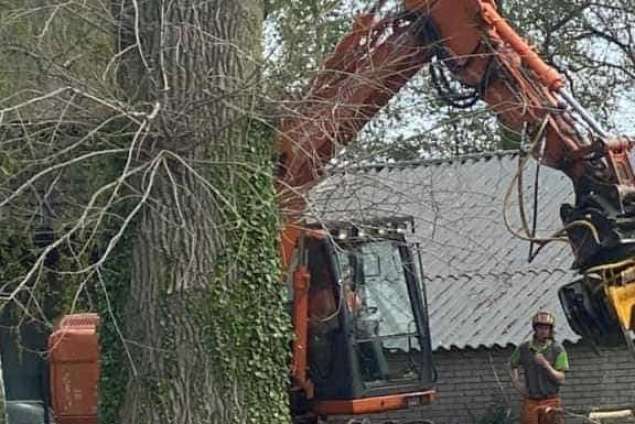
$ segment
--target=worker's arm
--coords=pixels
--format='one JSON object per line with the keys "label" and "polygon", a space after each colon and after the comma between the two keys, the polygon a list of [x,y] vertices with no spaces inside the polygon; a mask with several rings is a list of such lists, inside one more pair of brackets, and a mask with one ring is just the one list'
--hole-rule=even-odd
{"label": "worker's arm", "polygon": [[[555,367],[551,365],[547,359],[543,355],[539,353],[535,355],[535,361],[545,369],[551,378],[560,384],[563,384],[565,380],[565,375],[564,371],[568,368],[568,365],[563,367],[562,362],[566,360],[566,353],[561,352],[556,361]],[[559,361],[562,364],[558,364]]]}

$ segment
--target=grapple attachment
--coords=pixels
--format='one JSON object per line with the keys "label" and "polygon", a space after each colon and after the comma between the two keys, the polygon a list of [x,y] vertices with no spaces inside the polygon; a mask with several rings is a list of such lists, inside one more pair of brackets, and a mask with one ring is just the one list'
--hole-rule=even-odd
{"label": "grapple attachment", "polygon": [[573,331],[582,337],[591,341],[598,346],[614,346],[626,343],[632,349],[632,341],[629,331],[633,330],[634,324],[632,317],[635,303],[635,282],[617,285],[608,283],[597,276],[588,275],[580,279],[561,287],[559,291],[559,298],[569,324]]}

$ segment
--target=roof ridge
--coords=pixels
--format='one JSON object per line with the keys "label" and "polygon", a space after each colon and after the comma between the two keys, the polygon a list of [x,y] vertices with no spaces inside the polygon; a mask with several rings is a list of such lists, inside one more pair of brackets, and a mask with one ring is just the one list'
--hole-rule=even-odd
{"label": "roof ridge", "polygon": [[411,167],[428,166],[444,164],[449,164],[471,160],[475,161],[488,160],[494,157],[512,157],[519,154],[519,150],[497,150],[495,151],[483,152],[468,154],[445,158],[408,160],[391,162],[381,162],[358,165],[346,165],[336,166],[330,169],[328,173],[332,175],[337,174],[342,174],[348,172],[364,172],[374,170],[378,171],[385,168],[394,169],[399,169]]}

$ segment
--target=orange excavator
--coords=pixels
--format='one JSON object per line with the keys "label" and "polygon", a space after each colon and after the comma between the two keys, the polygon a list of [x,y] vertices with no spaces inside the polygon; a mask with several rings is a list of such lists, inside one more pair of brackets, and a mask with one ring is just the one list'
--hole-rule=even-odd
{"label": "orange excavator", "polygon": [[[308,224],[302,220],[304,196],[325,173],[325,166],[413,76],[430,63],[433,84],[447,101],[459,107],[479,99],[487,103],[507,131],[525,135],[530,141],[527,149],[537,162],[562,171],[572,180],[576,203],[559,208],[566,236],[572,248],[580,279],[561,288],[559,297],[573,330],[599,344],[630,343],[629,331],[635,328],[632,311],[635,299],[635,180],[630,160],[631,139],[611,136],[567,91],[562,76],[543,61],[500,15],[494,0],[403,0],[398,10],[384,12],[384,0],[356,18],[352,30],[344,36],[313,79],[304,97],[287,108],[289,112],[279,124],[278,190],[287,224],[282,234],[281,253],[292,295],[293,321],[295,336],[293,344],[291,402],[295,423],[316,423],[320,417],[369,414],[423,405],[435,398],[426,304],[418,272],[420,267],[404,236],[412,222],[402,218],[381,221]],[[95,330],[98,317],[66,317],[50,340],[52,404],[58,424],[96,423],[98,342]],[[473,93],[469,96],[458,95],[451,88],[449,77]]]}

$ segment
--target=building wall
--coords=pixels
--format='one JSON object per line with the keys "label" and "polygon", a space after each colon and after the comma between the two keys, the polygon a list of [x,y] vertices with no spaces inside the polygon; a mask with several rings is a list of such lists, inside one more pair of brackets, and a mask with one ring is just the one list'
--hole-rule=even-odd
{"label": "building wall", "polygon": [[[506,421],[478,421],[483,417],[491,414],[498,407],[502,413],[510,409],[512,419],[505,422],[518,423],[520,397],[511,385],[508,363],[513,347],[489,349],[438,351],[433,355],[438,373],[438,400],[420,411],[411,411],[403,415],[401,419],[427,419],[439,424],[501,423]],[[629,405],[635,409],[635,360],[625,348],[603,349],[597,354],[588,346],[579,343],[574,345],[566,344],[565,347],[569,353],[571,369],[567,374],[566,381],[561,392],[565,408],[569,414],[566,420],[567,424],[578,424],[586,421],[570,414],[587,412],[593,407],[622,407]]]}

